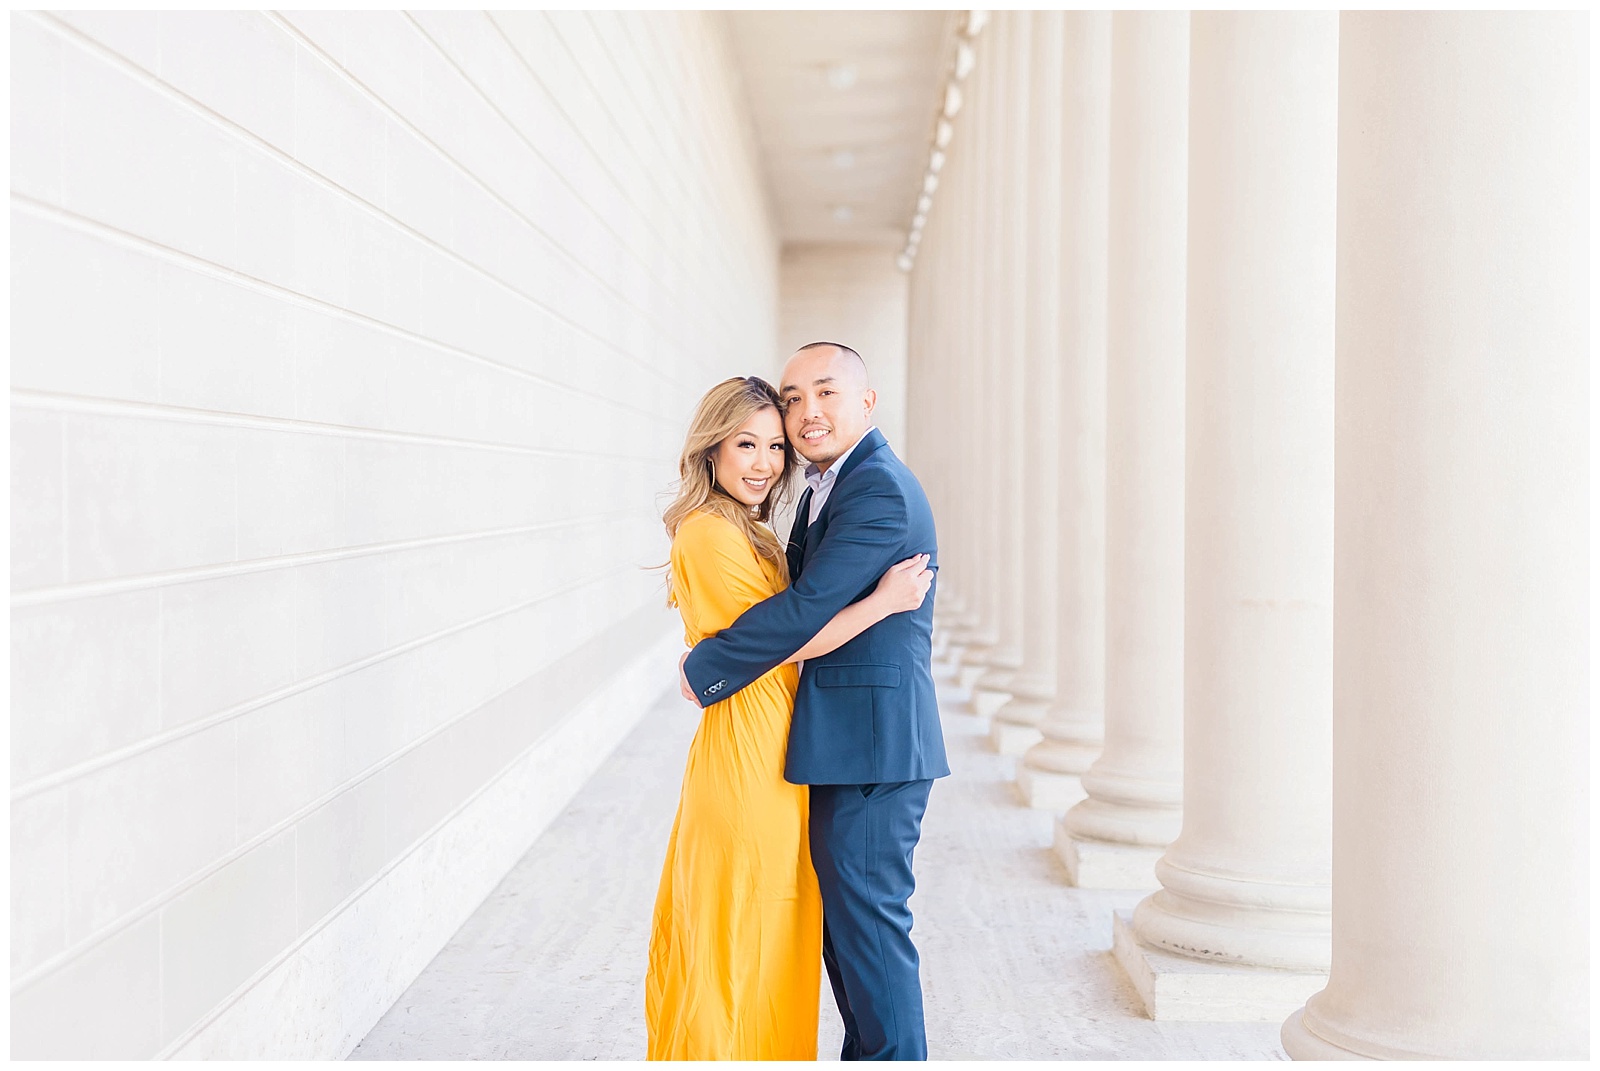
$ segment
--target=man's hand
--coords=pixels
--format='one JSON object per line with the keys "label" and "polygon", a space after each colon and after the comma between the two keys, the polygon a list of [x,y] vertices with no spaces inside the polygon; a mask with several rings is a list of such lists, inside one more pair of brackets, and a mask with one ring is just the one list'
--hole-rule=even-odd
{"label": "man's hand", "polygon": [[686,651],[680,659],[679,667],[680,673],[680,692],[685,699],[694,704],[697,708],[701,708],[701,704],[689,683],[683,668],[690,652]]}

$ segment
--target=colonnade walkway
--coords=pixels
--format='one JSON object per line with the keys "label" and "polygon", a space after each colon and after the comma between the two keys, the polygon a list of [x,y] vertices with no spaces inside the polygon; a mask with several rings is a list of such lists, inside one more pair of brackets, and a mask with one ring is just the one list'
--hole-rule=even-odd
{"label": "colonnade walkway", "polygon": [[[665,695],[352,1054],[351,1059],[644,1059],[643,982],[651,910],[695,716],[675,691]],[[944,692],[945,729],[953,774],[934,787],[916,860],[915,935],[922,957],[930,1056],[934,1059],[1283,1059],[1277,1024],[1155,1022],[1142,1017],[1137,997],[1110,954],[1111,911],[1133,907],[1141,893],[1068,887],[1050,846],[1051,816],[1016,803],[1011,759],[995,754],[974,719]],[[819,1058],[837,1059],[840,1033],[831,995],[824,992],[819,1039]]]}

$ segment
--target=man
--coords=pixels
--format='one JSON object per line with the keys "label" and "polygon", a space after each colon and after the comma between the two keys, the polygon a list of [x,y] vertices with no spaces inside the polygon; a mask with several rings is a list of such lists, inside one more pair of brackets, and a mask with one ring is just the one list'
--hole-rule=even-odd
{"label": "man", "polygon": [[[926,1059],[922,997],[907,901],[915,887],[911,861],[933,779],[949,774],[930,669],[934,587],[919,610],[892,615],[826,656],[804,662],[789,736],[785,779],[810,786],[810,847],[824,906],[824,960],[846,1031],[841,1059]],[[932,512],[918,481],[869,422],[877,399],[857,352],[834,342],[802,346],[787,362],[780,383],[786,433],[809,463],[788,547],[791,587],[744,612],[729,628],[700,642],[680,665],[684,694],[703,707],[737,692],[797,651],[840,610],[870,593],[889,566],[919,553],[930,554],[928,569],[938,570]]]}

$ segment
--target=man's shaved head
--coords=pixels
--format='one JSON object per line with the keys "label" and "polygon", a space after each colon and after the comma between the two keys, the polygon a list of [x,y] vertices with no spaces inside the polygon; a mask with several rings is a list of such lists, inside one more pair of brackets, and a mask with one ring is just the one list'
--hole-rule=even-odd
{"label": "man's shaved head", "polygon": [[822,348],[826,348],[836,351],[842,356],[847,357],[847,363],[853,365],[859,370],[860,380],[860,387],[864,389],[870,387],[870,381],[864,360],[859,353],[849,346],[829,341],[817,341],[805,345],[796,350],[797,355]]}

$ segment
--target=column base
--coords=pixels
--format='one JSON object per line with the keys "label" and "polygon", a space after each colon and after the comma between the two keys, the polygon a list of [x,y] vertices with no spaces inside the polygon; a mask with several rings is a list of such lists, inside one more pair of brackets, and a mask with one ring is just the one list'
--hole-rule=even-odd
{"label": "column base", "polygon": [[935,680],[942,681],[954,681],[958,676],[961,664],[961,658],[965,649],[960,645],[952,643],[948,648],[942,658],[934,659],[930,664],[931,673]]}
{"label": "column base", "polygon": [[990,734],[990,741],[995,750],[1002,755],[1020,756],[1042,738],[1042,732],[1035,726],[1026,725],[996,720],[991,723]]}
{"label": "column base", "polygon": [[987,641],[975,636],[968,636],[963,644],[966,649],[963,655],[962,666],[980,666],[987,670],[992,667],[991,658],[996,649],[993,641]]}
{"label": "column base", "polygon": [[1008,696],[1012,694],[1011,683],[1016,675],[1016,671],[1000,667],[994,666],[981,676],[974,685],[975,689],[1004,693]]}
{"label": "column base", "polygon": [[1020,646],[1001,644],[998,640],[986,653],[986,662],[992,669],[1007,674],[1007,679],[1021,671],[1023,666],[1023,658]]}
{"label": "column base", "polygon": [[1054,683],[1053,675],[1039,673],[1024,666],[1015,671],[1006,688],[1021,700],[1039,704],[1041,714],[1037,720],[1041,720],[1053,703]]}
{"label": "column base", "polygon": [[1329,976],[1324,972],[1302,972],[1194,959],[1152,948],[1139,941],[1132,927],[1132,912],[1116,911],[1113,915],[1113,956],[1133,985],[1149,1018],[1160,1021],[1230,1022],[1281,1022],[1298,1010],[1311,995],[1325,987]]}
{"label": "column base", "polygon": [[1054,824],[1053,849],[1067,871],[1069,884],[1079,888],[1144,890],[1160,888],[1153,868],[1165,849],[1142,847],[1093,840],[1076,836],[1059,820]]}
{"label": "column base", "polygon": [[1038,769],[1023,762],[1018,765],[1015,783],[1018,794],[1025,806],[1033,809],[1063,812],[1085,798],[1086,794],[1077,775]]}
{"label": "column base", "polygon": [[987,734],[989,724],[976,716],[968,699],[959,697],[951,697],[940,705],[940,715],[946,719],[955,719],[954,724],[959,725],[963,734]]}
{"label": "column base", "polygon": [[[1372,1058],[1341,1047],[1317,1035],[1304,1023],[1305,1007],[1294,1012],[1284,1023],[1280,1032],[1280,1041],[1285,1051],[1292,1060],[1315,1060],[1319,1061],[1342,1060],[1367,1060]],[[1399,1057],[1417,1059],[1423,1057]]]}
{"label": "column base", "polygon": [[974,688],[970,704],[973,713],[981,719],[988,720],[1012,698],[1011,692],[987,689],[980,686]]}
{"label": "column base", "polygon": [[1177,838],[1181,831],[1181,798],[1171,805],[1164,800],[1155,805],[1133,804],[1124,800],[1108,800],[1101,793],[1105,783],[1092,768],[1081,776],[1088,798],[1061,819],[1061,832],[1083,842],[1161,852]]}
{"label": "column base", "polygon": [[958,686],[963,689],[973,689],[980,678],[990,670],[986,664],[970,664],[963,662],[958,667],[955,679]]}

